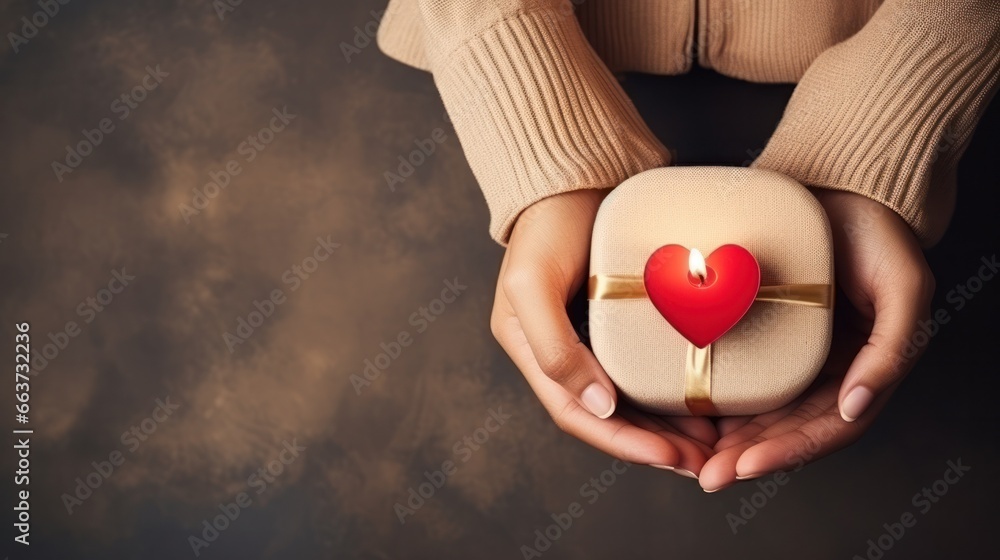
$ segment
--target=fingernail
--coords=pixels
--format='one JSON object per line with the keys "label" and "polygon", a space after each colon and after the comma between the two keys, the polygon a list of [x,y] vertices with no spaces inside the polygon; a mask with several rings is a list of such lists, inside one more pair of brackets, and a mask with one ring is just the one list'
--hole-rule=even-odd
{"label": "fingernail", "polygon": [[869,389],[862,386],[853,388],[844,399],[840,408],[840,412],[843,419],[848,422],[853,422],[866,410],[871,403],[874,397],[874,393]]}
{"label": "fingernail", "polygon": [[697,480],[699,477],[692,472],[685,469],[675,468],[674,472],[680,475]]}
{"label": "fingernail", "polygon": [[752,474],[743,476],[735,476],[736,480],[747,480],[757,478],[762,475],[759,473],[754,473],[756,474]]}
{"label": "fingernail", "polygon": [[672,471],[678,474],[689,478],[696,479],[698,478],[694,473],[685,469],[677,468],[672,466],[664,465],[649,465],[651,466],[660,469]]}
{"label": "fingernail", "polygon": [[705,493],[714,493],[729,487],[734,483],[729,483],[714,489],[708,490],[710,489],[703,489]]}
{"label": "fingernail", "polygon": [[581,396],[582,402],[590,412],[599,418],[604,419],[612,415],[615,408],[615,404],[609,392],[600,383],[593,383],[584,390]]}

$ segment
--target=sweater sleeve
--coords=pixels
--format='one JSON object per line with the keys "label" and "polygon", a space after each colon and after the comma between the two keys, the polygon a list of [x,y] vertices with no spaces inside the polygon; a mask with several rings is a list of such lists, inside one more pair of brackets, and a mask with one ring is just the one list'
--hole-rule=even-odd
{"label": "sweater sleeve", "polygon": [[997,89],[1000,64],[1000,2],[993,0],[886,0],[867,24],[851,38],[825,51],[814,61],[800,81],[775,132],[754,166],[779,171],[809,186],[850,191],[875,199],[903,216],[925,247],[934,244],[944,233],[955,206],[957,165],[981,116]]}
{"label": "sweater sleeve", "polygon": [[[586,41],[569,0],[391,0],[379,35],[379,46],[390,56],[430,70],[491,212],[490,234],[504,245],[521,210],[547,196],[579,189],[613,187],[639,172],[669,164],[670,154],[643,122],[620,86]],[[419,20],[420,29],[394,27],[384,22]],[[406,13],[419,13],[419,19],[396,16]]]}

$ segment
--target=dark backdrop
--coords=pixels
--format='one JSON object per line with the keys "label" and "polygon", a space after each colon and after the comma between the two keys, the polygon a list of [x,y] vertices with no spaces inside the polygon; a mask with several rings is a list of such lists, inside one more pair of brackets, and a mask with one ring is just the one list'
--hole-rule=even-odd
{"label": "dark backdrop", "polygon": [[[858,444],[797,473],[769,499],[753,481],[707,496],[693,481],[639,465],[629,468],[601,493],[583,485],[612,467],[612,459],[558,432],[490,334],[488,320],[501,250],[487,237],[487,211],[429,76],[387,59],[371,43],[345,61],[340,44],[359,41],[383,2],[245,1],[220,18],[209,0],[71,1],[25,43],[0,54],[0,234],[2,358],[12,365],[14,322],[30,321],[34,350],[44,352],[31,384],[31,549],[35,558],[193,558],[189,535],[203,537],[204,523],[227,510],[240,512],[199,554],[206,558],[514,558],[575,501],[584,511],[542,557],[852,558],[908,511],[918,519],[884,558],[975,558],[997,555],[996,320],[1000,283],[988,283],[964,309],[954,310],[945,295],[998,251],[996,154],[1000,141],[1000,107],[990,108],[961,166],[959,211],[945,240],[927,254],[939,282],[936,304],[953,316],[874,426]],[[651,125],[684,164],[745,164],[765,145],[793,88],[747,84],[699,70],[685,77],[628,76],[624,84]],[[438,128],[445,139],[405,182],[390,190],[383,174]],[[450,459],[458,470],[401,524],[393,508]],[[924,514],[910,500],[958,460],[972,469]],[[13,438],[4,452],[4,545],[11,559],[30,557],[12,542]],[[113,127],[60,181],[52,167],[106,118]],[[1,1],[0,32],[17,32],[39,7],[32,2]],[[454,303],[432,307],[434,321],[411,317],[455,280],[467,287]],[[287,105],[287,122],[259,149],[242,146]],[[491,411],[511,417],[475,449],[462,438],[478,435]],[[368,359],[386,367],[369,385],[351,385]],[[232,160],[240,166],[223,191],[204,189]],[[328,259],[310,263],[319,239],[339,245]],[[394,358],[377,356],[405,331],[410,342]],[[223,337],[248,317],[258,324],[235,342]],[[127,111],[114,100],[131,91],[144,98]],[[159,65],[156,89],[133,90]],[[749,521],[733,532],[726,514],[741,515]],[[5,411],[14,407],[10,384],[3,391]],[[135,276],[123,290],[113,273]],[[280,304],[263,304],[278,289]]]}

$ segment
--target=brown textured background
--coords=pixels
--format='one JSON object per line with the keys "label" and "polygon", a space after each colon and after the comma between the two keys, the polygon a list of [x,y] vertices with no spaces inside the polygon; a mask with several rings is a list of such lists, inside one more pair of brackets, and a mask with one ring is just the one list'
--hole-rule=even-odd
{"label": "brown textured background", "polygon": [[[501,250],[487,238],[487,212],[429,76],[386,59],[372,42],[346,62],[340,49],[384,2],[245,1],[220,21],[208,0],[109,2],[70,1],[18,54],[7,46],[0,58],[0,234],[0,315],[4,360],[13,364],[13,323],[30,320],[35,348],[77,315],[76,305],[108,284],[111,270],[123,267],[137,278],[32,380],[32,550],[35,558],[191,558],[187,537],[247,487],[247,478],[294,438],[308,448],[241,515],[200,557],[210,558],[520,558],[520,547],[576,500],[585,513],[543,556],[549,558],[631,557],[852,558],[911,506],[910,499],[958,457],[973,468],[884,558],[982,557],[996,553],[997,504],[996,319],[1000,282],[989,283],[944,329],[873,429],[858,445],[799,472],[734,536],[725,519],[758,489],[751,483],[706,496],[692,481],[644,467],[632,467],[592,505],[580,496],[581,485],[611,466],[613,460],[559,433],[489,334],[488,318]],[[699,71],[679,79],[630,75],[624,83],[655,130],[688,163],[741,164],[755,156],[779,118],[792,87],[750,85]],[[1000,115],[993,105],[962,164],[959,214],[945,242],[928,255],[940,281],[936,306],[953,310],[945,295],[998,249],[995,154],[1000,142]],[[201,213],[185,224],[178,207],[238,153],[235,147],[284,106],[298,117]],[[289,299],[233,354],[220,336],[274,288],[284,288]],[[402,526],[392,506],[448,459],[459,461],[458,472]],[[127,461],[70,516],[59,498],[113,451],[123,450]],[[76,170],[57,182],[50,165],[105,116],[117,127]],[[383,375],[357,395],[349,378],[403,329],[415,338]],[[438,127],[448,139],[393,193],[382,175]],[[318,235],[342,245],[295,293],[282,282],[282,272],[311,254]],[[469,289],[420,335],[407,319],[455,277]],[[132,454],[119,438],[167,396],[181,408]],[[110,109],[111,101],[140,82],[149,64],[170,74],[123,122]],[[512,417],[465,463],[452,447],[499,406]],[[16,31],[38,7],[30,2],[0,1],[0,32]],[[3,474],[4,545],[12,558],[32,557],[11,543],[11,479]],[[5,443],[4,473],[14,471],[10,445]],[[14,407],[9,383],[4,389],[3,410]]]}

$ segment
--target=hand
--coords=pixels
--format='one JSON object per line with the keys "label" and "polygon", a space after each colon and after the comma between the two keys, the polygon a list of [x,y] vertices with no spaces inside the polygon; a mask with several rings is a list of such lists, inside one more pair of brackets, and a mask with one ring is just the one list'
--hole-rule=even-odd
{"label": "hand", "polygon": [[591,235],[597,210],[607,191],[597,190],[580,190],[552,196],[537,202],[522,213],[514,226],[500,271],[491,322],[495,337],[523,374],[543,405],[562,430],[603,451],[626,461],[657,466],[692,476],[700,471],[718,436],[713,424],[706,418],[662,418],[619,405],[614,385],[591,351],[581,342],[568,317],[566,306],[587,278]]}
{"label": "hand", "polygon": [[855,193],[818,189],[813,191],[826,210],[833,233],[837,280],[851,307],[836,311],[838,327],[848,319],[854,318],[853,329],[835,331],[834,348],[817,382],[797,400],[781,409],[753,417],[729,417],[717,422],[721,438],[715,445],[715,455],[705,465],[699,482],[707,492],[727,487],[739,479],[755,478],[779,470],[798,469],[803,465],[853,443],[870,426],[886,401],[914,364],[922,349],[911,341],[920,320],[927,318],[935,283],[913,233],[899,215],[877,202]]}

